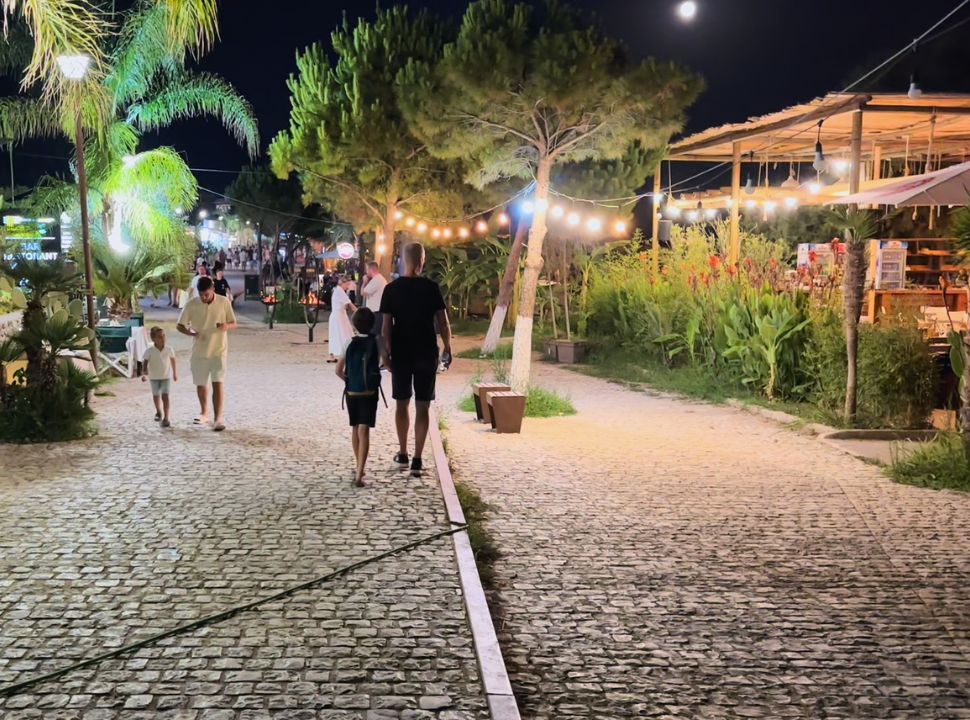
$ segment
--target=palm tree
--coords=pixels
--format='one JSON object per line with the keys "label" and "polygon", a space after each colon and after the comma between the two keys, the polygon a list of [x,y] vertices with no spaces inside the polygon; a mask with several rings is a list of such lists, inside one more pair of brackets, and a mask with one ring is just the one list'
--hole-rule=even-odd
{"label": "palm tree", "polygon": [[[0,100],[0,131],[14,140],[62,135],[72,137],[74,118],[78,111],[92,131],[84,152],[90,188],[89,210],[102,218],[101,227],[92,229],[118,249],[125,247],[125,234],[152,245],[172,246],[185,234],[178,209],[191,207],[197,199],[197,183],[182,158],[170,147],[138,152],[141,133],[155,131],[185,117],[215,117],[254,156],[259,144],[257,124],[250,105],[227,82],[214,75],[189,71],[184,67],[189,53],[206,48],[214,18],[214,0],[142,0],[132,11],[124,15],[116,35],[105,45],[102,72],[98,74],[98,92],[76,100],[64,99],[52,113],[49,97],[18,97]],[[34,199],[36,210],[50,214],[78,205],[73,184],[47,178]],[[186,17],[200,21],[202,28],[189,33]]]}
{"label": "palm tree", "polygon": [[92,249],[96,276],[95,285],[97,292],[112,301],[112,315],[124,318],[130,317],[142,297],[164,284],[167,278],[176,271],[179,263],[173,262],[171,258],[149,248],[139,247],[130,255],[119,255],[104,243],[95,243]]}
{"label": "palm tree", "polygon": [[831,216],[831,222],[843,236],[847,247],[843,281],[843,292],[844,328],[847,352],[847,376],[844,412],[844,421],[850,425],[855,421],[857,410],[857,375],[859,338],[858,327],[862,312],[865,289],[866,265],[865,260],[868,241],[876,235],[877,224],[871,212],[850,208],[835,209]]}

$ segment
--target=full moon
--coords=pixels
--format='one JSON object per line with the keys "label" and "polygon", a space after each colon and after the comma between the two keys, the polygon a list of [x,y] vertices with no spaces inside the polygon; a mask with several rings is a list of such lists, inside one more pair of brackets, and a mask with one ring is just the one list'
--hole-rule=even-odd
{"label": "full moon", "polygon": [[680,18],[685,21],[690,21],[694,19],[698,11],[697,3],[692,0],[687,0],[680,3],[677,8],[677,12]]}

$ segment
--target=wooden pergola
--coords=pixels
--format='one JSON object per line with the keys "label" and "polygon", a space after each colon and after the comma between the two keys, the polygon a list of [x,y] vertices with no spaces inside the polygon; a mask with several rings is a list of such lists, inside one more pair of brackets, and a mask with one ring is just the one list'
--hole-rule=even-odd
{"label": "wooden pergola", "polygon": [[[693,204],[702,202],[705,208],[729,208],[730,226],[729,258],[736,263],[740,253],[740,215],[743,204],[764,209],[776,207],[786,201],[790,204],[825,204],[840,196],[875,188],[888,181],[894,166],[906,175],[926,172],[970,159],[970,94],[925,94],[914,100],[903,94],[833,93],[800,105],[743,122],[716,127],[685,137],[672,145],[666,161],[732,164],[731,187],[686,196],[674,202]],[[821,141],[827,159],[841,159],[845,177],[818,183],[814,169],[808,181],[773,187],[766,185],[742,191],[742,164],[792,163],[793,167],[814,162],[816,139]],[[654,192],[656,198],[662,192],[661,173],[655,173]],[[654,243],[657,248],[659,215],[654,213]]]}

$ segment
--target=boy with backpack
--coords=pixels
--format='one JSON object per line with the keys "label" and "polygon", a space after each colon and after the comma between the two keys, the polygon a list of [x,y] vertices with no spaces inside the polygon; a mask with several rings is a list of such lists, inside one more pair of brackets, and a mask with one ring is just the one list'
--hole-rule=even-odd
{"label": "boy with backpack", "polygon": [[367,486],[364,479],[366,463],[369,451],[369,430],[375,427],[378,401],[381,394],[381,383],[380,364],[388,361],[372,333],[375,322],[374,311],[362,306],[353,315],[351,323],[357,334],[351,341],[343,357],[338,360],[335,373],[345,382],[344,396],[352,430],[352,444],[356,461],[354,484],[358,487]]}

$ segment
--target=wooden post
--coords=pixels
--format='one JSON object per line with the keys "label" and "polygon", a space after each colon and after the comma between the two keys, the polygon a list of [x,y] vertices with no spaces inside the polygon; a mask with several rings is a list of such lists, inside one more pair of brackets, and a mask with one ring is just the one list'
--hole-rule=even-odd
{"label": "wooden post", "polygon": [[[932,168],[932,158],[935,135],[935,130],[937,117],[935,112],[931,115],[930,124],[930,129],[926,165],[924,171],[926,173],[930,172]],[[928,227],[929,231],[935,229],[935,209],[932,205],[929,209]]]}
{"label": "wooden post", "polygon": [[850,150],[851,155],[850,160],[851,164],[850,168],[849,191],[851,195],[859,192],[862,173],[862,141],[863,119],[863,112],[861,109],[854,112],[852,118],[852,130]]}
{"label": "wooden post", "polygon": [[881,148],[878,144],[874,144],[873,148],[872,171],[871,180],[877,180],[881,179],[881,172],[882,170],[881,165],[882,159],[881,152]]}
{"label": "wooden post", "polygon": [[660,245],[659,243],[660,211],[660,204],[657,199],[662,191],[662,160],[658,165],[654,174],[653,191],[652,218],[651,226],[652,230],[652,243],[651,247],[652,263],[653,270],[655,277],[659,275]]}
{"label": "wooden post", "polygon": [[731,186],[730,231],[728,261],[729,265],[737,265],[740,260],[740,215],[741,193],[741,142],[733,142],[733,160]]}

